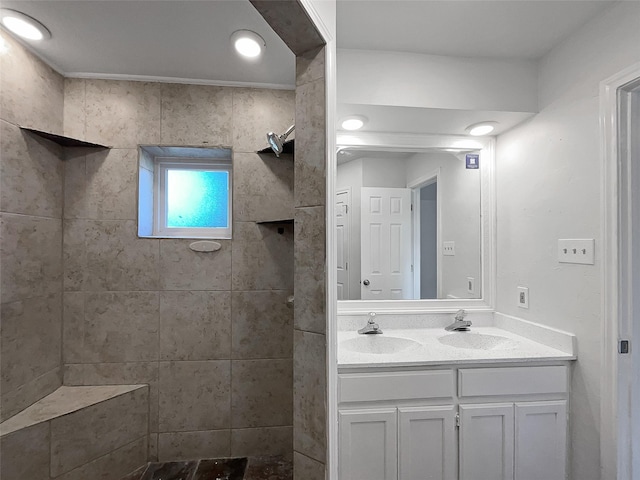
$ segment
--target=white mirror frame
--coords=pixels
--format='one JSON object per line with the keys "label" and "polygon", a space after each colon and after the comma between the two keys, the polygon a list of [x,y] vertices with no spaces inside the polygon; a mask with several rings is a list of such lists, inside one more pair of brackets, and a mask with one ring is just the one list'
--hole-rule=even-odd
{"label": "white mirror frame", "polygon": [[[371,132],[351,133],[337,132],[337,148],[351,148],[374,149],[382,151],[407,152],[433,151],[443,149],[480,150],[481,206],[481,287],[482,297],[478,299],[379,300],[372,301],[362,300],[338,300],[338,315],[359,315],[374,311],[378,313],[395,314],[443,313],[455,311],[461,308],[474,311],[493,311],[495,307],[496,277],[496,221],[495,178],[495,139],[491,137],[478,137],[443,135],[426,135],[391,133],[377,133]],[[337,245],[329,245],[329,255],[336,255]]]}

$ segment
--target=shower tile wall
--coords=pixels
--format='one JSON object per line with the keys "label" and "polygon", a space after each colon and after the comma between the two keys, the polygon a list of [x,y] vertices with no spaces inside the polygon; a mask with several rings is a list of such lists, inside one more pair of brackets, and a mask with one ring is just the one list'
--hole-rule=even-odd
{"label": "shower tile wall", "polygon": [[326,166],[325,73],[325,47],[297,55],[296,120],[297,133],[295,167],[295,298],[304,300],[295,302],[294,344],[294,478],[302,480],[319,480],[325,478],[326,447],[326,289],[326,221],[325,217],[326,195]]}
{"label": "shower tile wall", "polygon": [[[259,155],[254,152],[265,147],[267,131],[282,132],[294,122],[294,92],[287,91],[116,81],[65,79],[64,134],[115,147],[107,151],[76,151],[67,154],[64,173],[64,383],[70,385],[149,382],[150,386],[151,455],[163,461],[205,457],[280,454],[292,457],[292,376],[293,312],[286,307],[286,298],[293,293],[293,227],[289,224],[280,235],[277,227],[256,225],[255,221],[283,212],[293,213],[293,160],[287,156]],[[212,253],[195,253],[188,248],[189,240],[139,239],[136,235],[137,145],[160,144],[182,146],[232,146],[234,153],[234,239],[221,241],[222,250]]]}
{"label": "shower tile wall", "polygon": [[19,125],[62,134],[63,116],[63,78],[28,52],[4,32],[0,32],[6,48],[0,56],[0,253],[1,274],[0,339],[0,421],[4,420],[55,390],[61,383],[62,269],[62,182],[63,174],[62,149],[52,143],[21,131]]}

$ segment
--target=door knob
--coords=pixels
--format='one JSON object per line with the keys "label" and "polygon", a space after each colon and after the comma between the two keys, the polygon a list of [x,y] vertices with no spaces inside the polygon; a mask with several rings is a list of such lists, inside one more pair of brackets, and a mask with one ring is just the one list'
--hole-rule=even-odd
{"label": "door knob", "polygon": [[370,285],[370,281],[366,279],[363,282],[363,283],[365,286],[369,286]]}

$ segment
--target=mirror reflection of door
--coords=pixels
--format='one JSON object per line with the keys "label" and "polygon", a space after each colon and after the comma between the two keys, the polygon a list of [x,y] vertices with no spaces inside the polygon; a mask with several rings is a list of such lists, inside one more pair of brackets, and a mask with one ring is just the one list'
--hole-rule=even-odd
{"label": "mirror reflection of door", "polygon": [[350,298],[349,291],[350,230],[349,225],[350,193],[350,189],[341,190],[336,193],[336,208],[335,208],[337,232],[337,274],[338,300],[346,300]]}
{"label": "mirror reflection of door", "polygon": [[411,190],[403,188],[362,187],[361,192],[361,299],[366,300],[413,299],[413,291],[411,221]]}

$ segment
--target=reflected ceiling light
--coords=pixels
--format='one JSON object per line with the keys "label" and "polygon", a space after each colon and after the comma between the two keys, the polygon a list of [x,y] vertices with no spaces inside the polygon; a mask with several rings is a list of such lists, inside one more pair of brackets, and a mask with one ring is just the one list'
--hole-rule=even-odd
{"label": "reflected ceiling light", "polygon": [[39,40],[51,38],[51,33],[45,26],[33,18],[20,12],[4,8],[0,10],[0,22],[11,32],[25,39],[30,40],[39,41]]}
{"label": "reflected ceiling light", "polygon": [[357,115],[346,117],[342,120],[341,125],[344,130],[352,131],[361,129],[365,125],[367,118],[363,116]]}
{"label": "reflected ceiling light", "polygon": [[237,52],[244,57],[250,59],[255,59],[260,56],[264,48],[266,48],[266,44],[263,38],[255,32],[248,30],[237,30],[231,36],[231,42]]}
{"label": "reflected ceiling light", "polygon": [[473,124],[466,128],[466,130],[470,135],[475,136],[481,136],[486,135],[492,132],[495,128],[496,122],[490,121],[480,122],[482,123]]}

